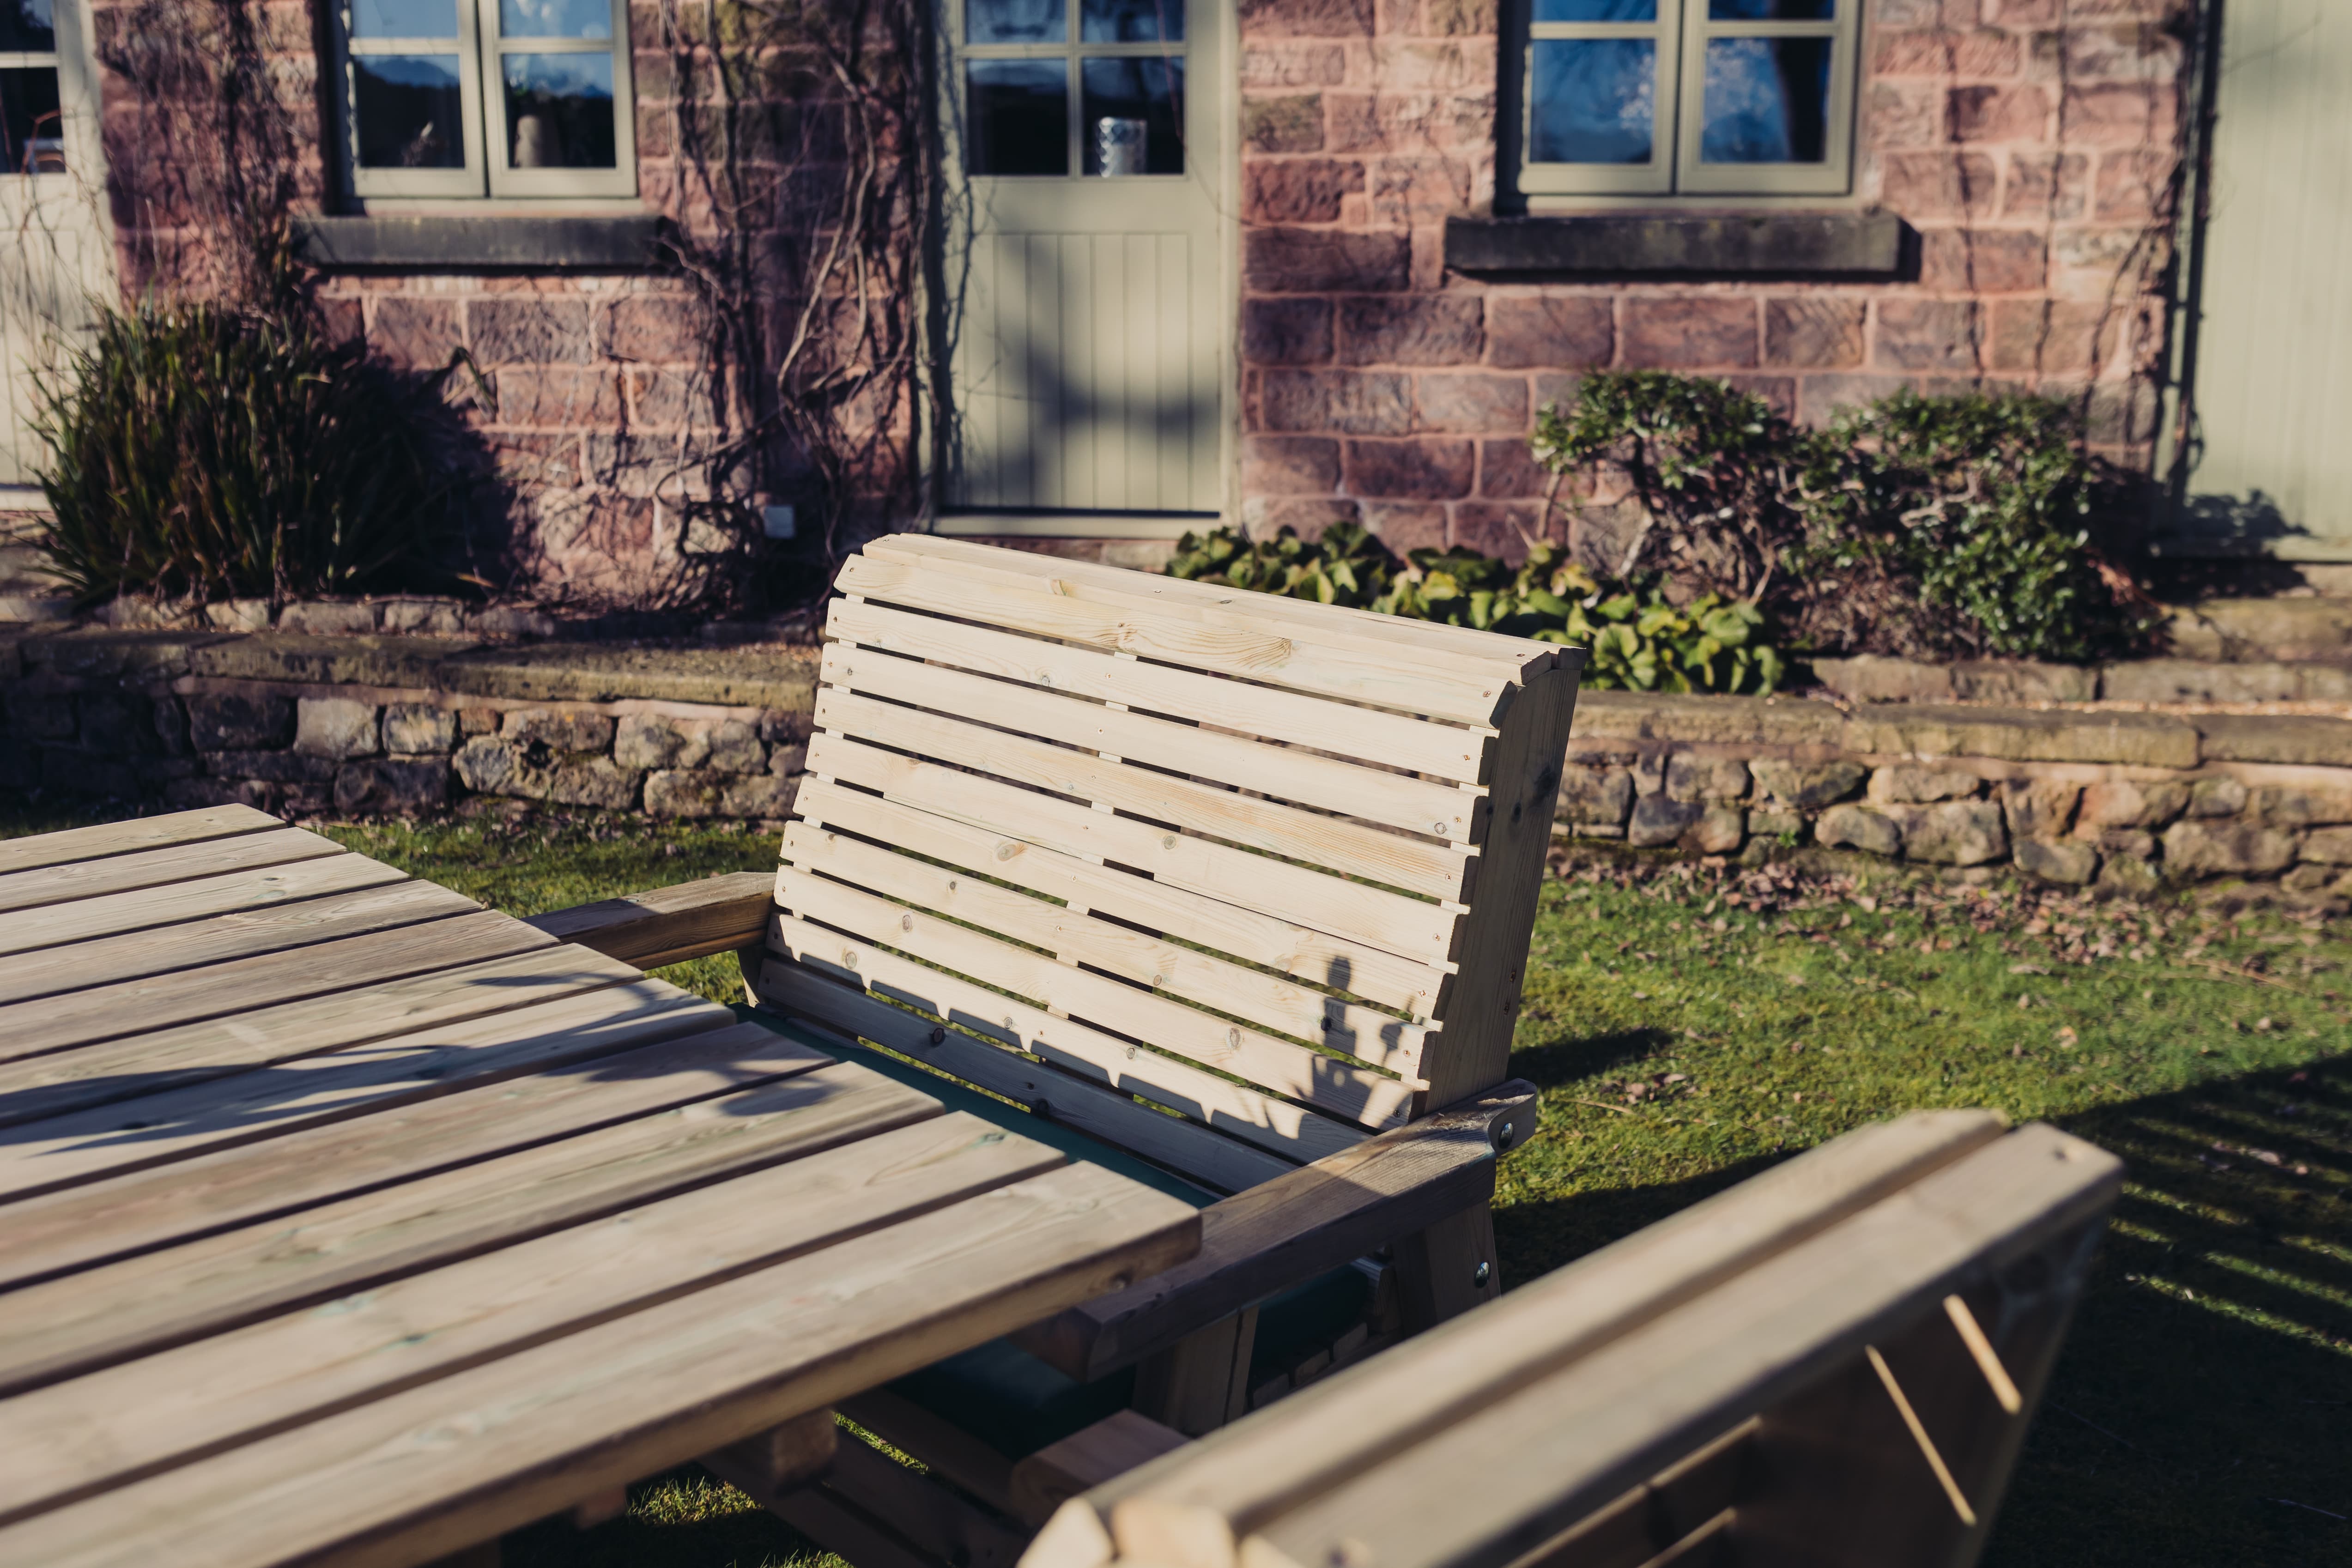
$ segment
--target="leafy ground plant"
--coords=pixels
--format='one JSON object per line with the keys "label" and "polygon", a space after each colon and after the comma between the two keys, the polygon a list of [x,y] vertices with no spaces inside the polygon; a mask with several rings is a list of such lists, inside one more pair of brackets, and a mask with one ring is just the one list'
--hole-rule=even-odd
{"label": "leafy ground plant", "polygon": [[405,378],[369,357],[362,344],[331,341],[298,308],[254,310],[147,298],[129,311],[106,311],[89,349],[76,351],[64,377],[43,387],[37,424],[48,451],[39,477],[55,517],[47,541],[56,573],[86,602],[126,593],[205,601],[240,597],[271,599],[425,584],[436,545],[447,535],[467,479],[434,379]]}
{"label": "leafy ground plant", "polygon": [[[2307,917],[2188,903],[2118,904],[2006,883],[1948,885],[1893,873],[1709,867],[1629,858],[1562,862],[1542,893],[1512,1068],[1543,1090],[1542,1130],[1501,1166],[1496,1223],[1506,1285],[1526,1281],[1856,1125],[1914,1108],[1982,1105],[2053,1122],[2124,1156],[2128,1185],[1985,1559],[1991,1568],[2300,1568],[2352,1562],[2352,1472],[2342,1461],[2352,1364],[2352,928]],[[773,840],[755,833],[620,819],[325,825],[348,846],[520,914],[774,862]],[[509,1568],[843,1568],[740,1494],[690,1468],[633,1487],[627,1515],[587,1532],[551,1521],[507,1539]],[[717,1000],[740,998],[734,961],[719,957],[662,973]],[[0,811],[0,836],[82,825],[80,815]]]}

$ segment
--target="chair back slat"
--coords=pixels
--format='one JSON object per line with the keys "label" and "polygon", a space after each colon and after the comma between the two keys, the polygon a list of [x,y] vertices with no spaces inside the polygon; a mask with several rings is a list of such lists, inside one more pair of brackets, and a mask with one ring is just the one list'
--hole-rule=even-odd
{"label": "chair back slat", "polygon": [[[1113,1129],[1104,1134],[1215,1187],[1258,1178],[1250,1161],[1310,1162],[1412,1119],[1501,1061],[1520,962],[1532,910],[1579,654],[1546,644],[949,541],[902,536],[873,543],[837,579],[803,786],[786,837],[762,998],[848,1033],[904,1035],[916,1057],[995,1092]],[[1164,1123],[1175,1112],[1199,1133],[1165,1137],[1119,1107]],[[1470,1038],[1449,1023],[1448,1010],[1475,996]],[[1490,841],[1514,863],[1488,867]]]}

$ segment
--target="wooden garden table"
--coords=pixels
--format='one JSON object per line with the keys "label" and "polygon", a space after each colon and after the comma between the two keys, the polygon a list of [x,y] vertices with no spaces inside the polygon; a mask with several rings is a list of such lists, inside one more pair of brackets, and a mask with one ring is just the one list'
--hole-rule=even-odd
{"label": "wooden garden table", "polygon": [[566,1508],[609,1508],[617,1486],[763,1433],[823,1432],[833,1403],[1192,1256],[1199,1221],[1185,1204],[942,1106],[927,1094],[256,811],[228,806],[0,843],[0,1563],[68,1565],[422,1563]]}

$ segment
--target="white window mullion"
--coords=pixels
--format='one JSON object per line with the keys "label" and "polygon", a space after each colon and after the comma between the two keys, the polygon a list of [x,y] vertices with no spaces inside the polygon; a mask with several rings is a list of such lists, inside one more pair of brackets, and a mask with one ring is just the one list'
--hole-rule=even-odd
{"label": "white window mullion", "polygon": [[482,89],[475,37],[475,0],[446,0],[445,21],[453,31],[398,37],[367,23],[372,18],[420,16],[434,6],[413,0],[377,5],[373,0],[348,0],[338,8],[336,75],[341,85],[344,152],[354,193],[362,197],[478,197],[484,193],[485,149],[480,132]]}
{"label": "white window mullion", "polygon": [[[480,0],[480,59],[489,192],[494,196],[629,196],[637,192],[626,0]],[[609,127],[596,106],[600,95],[608,95]],[[508,36],[509,17],[518,30]]]}
{"label": "white window mullion", "polygon": [[[1842,194],[1851,187],[1857,15],[1862,0],[1832,0],[1833,15],[1818,20],[1749,20],[1710,16],[1710,0],[1684,0],[1688,19],[1681,69],[1685,86],[1676,190],[1692,194]],[[1758,110],[1780,109],[1788,160],[1708,157],[1708,114],[1719,113],[1718,140],[1741,141],[1721,131],[1725,120],[1736,126],[1740,93],[1759,97]],[[1803,157],[1815,149],[1794,145],[1812,105],[1793,103],[1787,79],[1767,72],[1768,52],[1784,45],[1820,49],[1826,57],[1822,89],[1819,158]],[[1772,139],[1751,135],[1743,150],[1753,154]],[[1769,123],[1769,114],[1751,116],[1757,124]]]}
{"label": "white window mullion", "polygon": [[[1522,189],[1531,193],[1662,194],[1673,189],[1680,0],[1656,0],[1651,16],[1635,20],[1532,21],[1523,58]],[[1639,146],[1646,155],[1627,156]]]}

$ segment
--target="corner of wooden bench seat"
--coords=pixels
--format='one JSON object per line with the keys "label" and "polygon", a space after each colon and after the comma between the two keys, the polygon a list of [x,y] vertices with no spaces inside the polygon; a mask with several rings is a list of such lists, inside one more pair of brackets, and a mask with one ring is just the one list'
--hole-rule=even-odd
{"label": "corner of wooden bench seat", "polygon": [[773,904],[775,880],[772,872],[749,872],[719,875],[530,916],[525,923],[558,940],[576,944],[641,968],[651,968],[752,946],[761,941]]}

